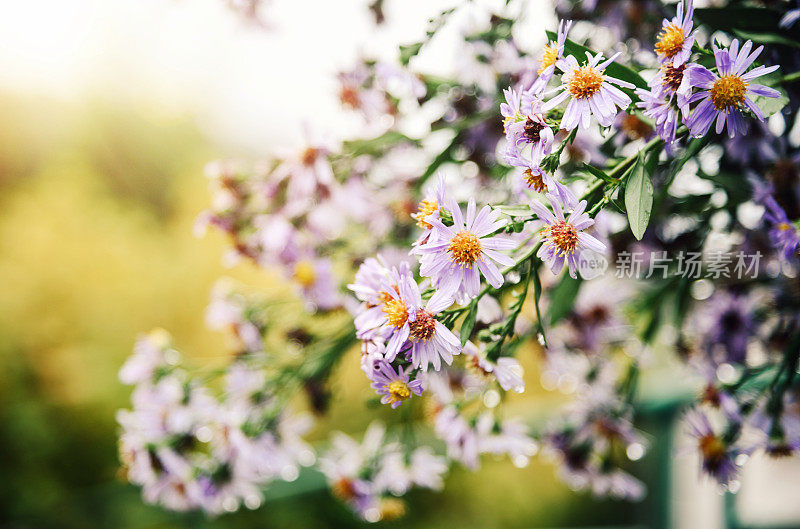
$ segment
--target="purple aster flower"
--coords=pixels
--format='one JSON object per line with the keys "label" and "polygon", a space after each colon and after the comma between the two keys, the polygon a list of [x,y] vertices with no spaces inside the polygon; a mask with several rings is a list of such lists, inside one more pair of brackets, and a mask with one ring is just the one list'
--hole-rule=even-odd
{"label": "purple aster flower", "polygon": [[529,91],[519,93],[510,88],[503,91],[507,103],[501,104],[500,109],[504,119],[504,128],[510,149],[519,152],[527,145],[531,145],[530,159],[538,163],[552,151],[554,136],[552,129],[547,125],[544,115],[541,111],[542,101]]}
{"label": "purple aster flower", "polygon": [[780,157],[779,151],[784,138],[773,135],[766,122],[755,122],[746,135],[740,135],[726,140],[725,153],[727,158],[747,167],[757,167],[767,165],[773,165]]}
{"label": "purple aster flower", "polygon": [[800,417],[797,412],[798,402],[798,394],[794,391],[788,391],[783,395],[782,412],[776,415],[775,410],[770,408],[769,399],[763,399],[748,419],[748,424],[757,432],[757,440],[752,450],[763,449],[767,455],[773,458],[778,458],[791,456],[800,452]]}
{"label": "purple aster flower", "polygon": [[432,198],[426,198],[419,202],[417,212],[410,216],[417,221],[417,225],[424,230],[412,246],[416,247],[427,242],[432,234],[433,230],[433,226],[428,220],[432,218],[439,218],[440,208],[447,203],[447,193],[445,179],[444,175],[440,173],[435,188],[433,189]]}
{"label": "purple aster flower", "polygon": [[573,194],[560,182],[552,175],[545,172],[537,164],[513,151],[509,150],[504,156],[506,162],[510,165],[516,167],[524,168],[520,178],[516,178],[514,188],[517,193],[521,192],[523,188],[532,190],[539,193],[549,193],[557,196],[565,203],[570,204],[570,200],[575,198]]}
{"label": "purple aster flower", "polygon": [[361,265],[356,275],[354,284],[347,285],[363,303],[354,320],[358,338],[362,340],[372,340],[386,334],[385,304],[393,299],[389,292],[397,293],[400,284],[411,278],[411,272],[407,263],[401,263],[399,268],[393,266],[390,271],[380,256],[376,259],[372,258],[368,259]]}
{"label": "purple aster flower", "polygon": [[675,143],[675,138],[678,124],[681,118],[678,111],[682,112],[684,119],[689,115],[689,99],[691,87],[685,74],[690,67],[685,64],[676,67],[669,63],[661,65],[658,74],[649,82],[650,90],[636,89],[636,95],[642,100],[635,105],[643,110],[644,114],[654,120],[657,134],[670,146]]}
{"label": "purple aster flower", "polygon": [[786,262],[795,259],[800,251],[800,230],[795,223],[791,222],[783,209],[777,202],[772,195],[765,195],[761,201],[766,209],[764,216],[771,224],[769,231],[770,240],[774,247],[779,251],[781,256]]}
{"label": "purple aster flower", "polygon": [[693,0],[686,0],[685,14],[683,0],[678,4],[676,17],[671,20],[664,19],[661,32],[655,45],[655,50],[662,63],[671,63],[674,68],[684,65],[691,55],[691,49],[695,39],[692,34],[693,24]]}
{"label": "purple aster flower", "polygon": [[479,467],[479,438],[475,431],[458,411],[455,406],[446,406],[437,413],[434,427],[437,436],[444,441],[447,447],[447,454],[449,458],[459,461],[468,468],[473,470]]}
{"label": "purple aster flower", "polygon": [[331,155],[336,149],[326,141],[310,137],[312,132],[306,129],[306,134],[309,138],[307,147],[297,156],[286,160],[277,167],[271,175],[273,185],[286,184],[285,198],[286,204],[285,209],[286,215],[295,215],[308,209],[309,202],[313,200],[315,196],[331,192],[332,188],[336,186],[336,181],[330,159]]}
{"label": "purple aster flower", "polygon": [[371,387],[381,396],[382,394],[381,403],[390,405],[394,409],[400,406],[402,402],[411,398],[412,393],[419,396],[423,393],[422,380],[417,380],[409,381],[409,377],[401,365],[396,372],[391,365],[383,360],[375,364],[374,369],[370,378],[372,381]]}
{"label": "purple aster flower", "polygon": [[556,41],[550,41],[545,47],[543,55],[540,62],[540,66],[537,72],[538,76],[531,89],[534,93],[540,93],[546,86],[554,74],[557,61],[563,58],[565,40],[573,22],[561,20],[559,24]]}
{"label": "purple aster flower", "polygon": [[125,362],[119,372],[119,378],[121,382],[128,385],[143,384],[153,381],[154,376],[158,368],[168,364],[165,353],[170,348],[171,338],[165,330],[157,329],[138,339],[134,347],[133,353]]}
{"label": "purple aster flower", "polygon": [[701,101],[694,110],[686,123],[692,135],[699,137],[705,135],[716,118],[716,132],[721,134],[727,123],[728,135],[733,138],[737,132],[742,133],[746,132],[746,125],[742,113],[743,109],[749,109],[759,120],[764,121],[764,115],[749,96],[753,95],[773,98],[781,95],[778,91],[763,85],[751,84],[752,80],[776,70],[778,66],[759,66],[747,73],[747,69],[761,53],[763,45],[751,53],[752,42],[748,40],[739,51],[739,40],[734,40],[728,50],[713,47],[718,73],[714,73],[702,66],[695,64],[688,73],[690,85],[703,90],[691,96],[690,103]]}
{"label": "purple aster flower", "polygon": [[736,462],[737,456],[746,452],[731,445],[715,432],[706,414],[696,408],[687,411],[684,418],[688,427],[688,433],[696,440],[702,461],[702,469],[722,485],[726,485],[737,476],[740,467]]}
{"label": "purple aster flower", "polygon": [[623,308],[633,295],[629,284],[607,275],[583,283],[569,314],[562,324],[552,329],[553,344],[561,342],[570,350],[575,350],[587,355],[598,354],[604,347],[624,342],[630,335],[630,329]]}
{"label": "purple aster flower", "polygon": [[729,421],[737,422],[741,422],[742,418],[740,407],[734,396],[728,391],[720,386],[717,374],[718,364],[712,362],[706,357],[699,356],[689,359],[689,365],[702,376],[704,384],[702,391],[698,399],[700,403],[721,411]]}
{"label": "purple aster flower", "polygon": [[366,64],[362,62],[352,70],[338,73],[336,77],[339,83],[339,100],[343,108],[361,113],[368,122],[373,122],[385,114],[391,113],[393,109],[384,92],[372,85],[369,70]]}
{"label": "purple aster flower", "polygon": [[748,343],[757,330],[757,324],[754,318],[754,300],[746,296],[734,295],[723,291],[719,291],[703,304],[698,318],[698,322],[703,322],[703,346],[712,361],[718,364],[726,362],[731,363],[744,364],[746,360]]}
{"label": "purple aster flower", "polygon": [[469,358],[474,368],[480,373],[484,375],[493,375],[504,391],[514,391],[518,393],[524,392],[525,384],[523,377],[523,369],[517,360],[512,357],[505,356],[498,358],[494,363],[486,357],[485,351],[485,347],[479,349],[472,342],[468,342],[465,346],[463,351]]}
{"label": "purple aster flower", "polygon": [[341,306],[342,299],[337,289],[337,283],[333,274],[331,262],[327,259],[320,259],[311,258],[298,260],[292,268],[292,277],[298,284],[303,297],[309,302],[308,310],[314,311],[318,309],[327,310]]}
{"label": "purple aster flower", "polygon": [[615,85],[633,89],[634,85],[609,76],[604,73],[605,68],[612,63],[619,53],[602,62],[602,54],[593,55],[587,51],[587,62],[580,66],[573,55],[560,60],[555,64],[563,73],[561,80],[562,84],[557,88],[561,93],[543,105],[542,110],[546,112],[554,108],[568,98],[570,99],[561,122],[561,129],[572,130],[579,126],[585,129],[589,128],[591,116],[594,115],[601,126],[611,126],[617,113],[617,107],[624,110],[630,105],[631,99]]}
{"label": "purple aster flower", "polygon": [[586,201],[577,202],[569,216],[565,218],[564,205],[556,196],[548,194],[547,196],[553,208],[551,213],[545,206],[537,201],[531,202],[531,209],[546,225],[543,231],[543,243],[536,256],[548,263],[553,273],[558,274],[565,262],[568,264],[570,276],[576,278],[576,271],[581,253],[586,250],[598,252],[604,252],[606,247],[601,241],[583,231],[594,224],[594,220],[585,213]]}
{"label": "purple aster flower", "polygon": [[465,224],[461,209],[455,201],[450,202],[449,207],[453,220],[453,226],[446,226],[438,219],[431,219],[436,234],[435,240],[419,248],[422,255],[420,274],[431,278],[434,286],[449,295],[454,295],[460,300],[471,299],[478,294],[480,287],[480,273],[484,276],[489,284],[496,288],[503,284],[503,277],[495,262],[508,267],[515,262],[509,257],[500,253],[499,250],[510,250],[516,248],[516,242],[504,237],[491,235],[505,224],[498,220],[499,213],[486,206],[476,215],[476,205],[474,197],[469,200]]}
{"label": "purple aster flower", "polygon": [[508,455],[517,467],[523,467],[527,465],[530,457],[534,455],[539,449],[538,445],[529,435],[529,427],[517,420],[513,419],[500,422],[491,412],[483,412],[475,422],[475,432],[478,437],[478,452],[496,455]]}
{"label": "purple aster flower", "polygon": [[393,327],[385,353],[385,360],[391,363],[402,349],[415,368],[427,369],[429,362],[438,372],[442,358],[448,365],[452,363],[452,356],[460,353],[460,340],[446,327],[436,319],[437,314],[452,304],[452,295],[441,290],[437,291],[424,306],[418,284],[408,276],[400,283],[397,292],[386,283],[388,292],[391,298],[385,302],[382,309],[388,326]]}

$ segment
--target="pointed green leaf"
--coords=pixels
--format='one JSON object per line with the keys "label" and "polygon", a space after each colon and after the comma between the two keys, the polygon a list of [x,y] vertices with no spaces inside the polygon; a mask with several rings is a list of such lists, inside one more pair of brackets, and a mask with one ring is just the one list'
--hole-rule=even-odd
{"label": "pointed green leaf", "polygon": [[637,240],[641,240],[644,234],[649,221],[653,203],[653,197],[654,189],[649,175],[646,169],[646,165],[644,153],[640,153],[632,172],[627,181],[625,188],[625,205],[630,226],[633,234]]}
{"label": "pointed green leaf", "polygon": [[470,305],[469,310],[462,324],[460,331],[460,337],[462,346],[466,344],[470,337],[475,326],[477,314],[477,303],[474,299]]}
{"label": "pointed green leaf", "polygon": [[503,205],[493,206],[493,209],[512,217],[527,216],[531,216],[532,212],[529,206],[525,204],[520,205]]}
{"label": "pointed green leaf", "polygon": [[616,179],[608,175],[603,171],[593,166],[588,164],[584,164],[582,170],[608,183],[616,183]]}
{"label": "pointed green leaf", "polygon": [[568,315],[572,309],[574,302],[579,290],[581,282],[580,278],[574,279],[567,274],[565,274],[560,282],[551,292],[551,302],[548,310],[550,327]]}

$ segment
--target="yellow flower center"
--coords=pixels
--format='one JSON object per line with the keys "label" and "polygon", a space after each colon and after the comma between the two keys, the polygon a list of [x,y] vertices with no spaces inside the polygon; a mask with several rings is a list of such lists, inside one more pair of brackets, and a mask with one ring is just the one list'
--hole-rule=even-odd
{"label": "yellow flower center", "polygon": [[535,191],[540,193],[546,190],[546,186],[543,180],[543,175],[540,173],[535,174],[528,168],[523,172],[523,176],[525,181],[529,188]]}
{"label": "yellow flower center", "polygon": [[573,71],[569,77],[567,84],[570,92],[576,99],[587,99],[592,97],[599,91],[604,80],[603,74],[591,65],[586,64]]}
{"label": "yellow flower center", "polygon": [[410,323],[410,337],[415,343],[420,341],[427,342],[435,335],[435,329],[436,321],[432,315],[426,310],[420,310],[416,315],[415,321]]}
{"label": "yellow flower center", "polygon": [[783,231],[787,231],[791,229],[791,225],[787,223],[783,222],[777,225],[777,226],[779,230]]}
{"label": "yellow flower center", "polygon": [[303,152],[301,156],[301,160],[304,165],[309,166],[313,165],[316,161],[319,154],[319,150],[312,147],[307,147]]}
{"label": "yellow flower center", "polygon": [[481,364],[479,356],[472,356],[467,364],[470,369],[474,370],[474,372],[483,377],[489,377],[491,373],[485,369]]}
{"label": "yellow flower center", "polygon": [[382,499],[379,507],[380,515],[380,519],[383,520],[389,521],[398,519],[405,515],[406,511],[405,503],[401,499],[388,497]]}
{"label": "yellow flower center", "polygon": [[339,97],[341,104],[347,108],[354,109],[358,109],[360,105],[360,101],[359,94],[356,88],[349,86],[343,86],[340,91]]}
{"label": "yellow flower center", "polygon": [[711,465],[719,464],[722,460],[726,451],[725,444],[718,437],[713,434],[708,434],[700,438],[698,442],[699,448],[704,460]]}
{"label": "yellow flower center", "polygon": [[316,272],[313,263],[309,261],[300,261],[295,266],[293,276],[296,281],[303,287],[307,288],[313,285],[316,279]]}
{"label": "yellow flower center", "polygon": [[392,298],[384,303],[384,306],[381,311],[386,315],[387,321],[391,326],[398,328],[403,326],[406,322],[408,318],[408,310],[405,302],[401,300]]}
{"label": "yellow flower center", "polygon": [[725,111],[732,108],[738,108],[744,103],[747,90],[747,83],[737,76],[733,75],[727,75],[715,81],[710,91],[712,103],[715,109],[719,111]]}
{"label": "yellow flower center", "polygon": [[437,200],[431,200],[425,199],[420,202],[418,206],[417,217],[417,224],[420,228],[427,229],[432,228],[432,225],[424,220],[425,217],[435,212],[440,208]]}
{"label": "yellow flower center", "polygon": [[573,253],[577,247],[578,239],[577,231],[574,225],[566,221],[557,221],[547,229],[548,235],[560,252],[561,255]]}
{"label": "yellow flower center", "polygon": [[411,390],[407,384],[399,380],[395,380],[388,384],[386,387],[389,392],[390,399],[390,403],[401,402],[406,400],[410,398],[411,394]]}
{"label": "yellow flower center", "polygon": [[559,57],[557,45],[556,43],[552,43],[545,46],[545,50],[543,56],[541,60],[540,68],[538,69],[537,74],[541,74],[544,70],[556,63]]}
{"label": "yellow flower center", "polygon": [[662,56],[669,58],[681,51],[685,40],[685,35],[682,28],[674,24],[671,24],[662,30],[655,45],[655,51]]}
{"label": "yellow flower center", "polygon": [[355,487],[351,479],[346,478],[342,478],[337,481],[331,485],[331,489],[334,495],[340,498],[345,501],[353,499],[356,495]]}
{"label": "yellow flower center", "polygon": [[455,263],[471,267],[479,258],[482,250],[482,246],[478,237],[474,234],[466,230],[462,230],[454,236],[450,243],[449,250],[451,254],[451,258]]}

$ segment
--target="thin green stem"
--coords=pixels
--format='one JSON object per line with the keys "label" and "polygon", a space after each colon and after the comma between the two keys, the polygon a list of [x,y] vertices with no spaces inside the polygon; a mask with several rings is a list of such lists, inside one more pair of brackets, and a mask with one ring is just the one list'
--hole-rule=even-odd
{"label": "thin green stem", "polygon": [[794,72],[786,75],[778,79],[774,84],[789,84],[800,80],[800,71]]}

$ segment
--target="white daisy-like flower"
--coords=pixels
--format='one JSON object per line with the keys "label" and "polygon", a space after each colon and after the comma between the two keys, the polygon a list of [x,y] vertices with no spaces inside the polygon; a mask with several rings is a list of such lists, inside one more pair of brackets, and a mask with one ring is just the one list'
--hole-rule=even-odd
{"label": "white daisy-like flower", "polygon": [[561,85],[557,88],[561,93],[543,105],[542,112],[551,110],[569,98],[561,123],[561,129],[572,130],[579,126],[588,130],[592,114],[601,126],[611,126],[619,109],[625,110],[631,103],[631,99],[616,86],[632,89],[636,87],[633,84],[611,77],[604,73],[606,68],[612,63],[619,53],[604,61],[601,54],[593,55],[587,51],[587,62],[582,65],[571,55],[557,62],[556,67],[562,71]]}

